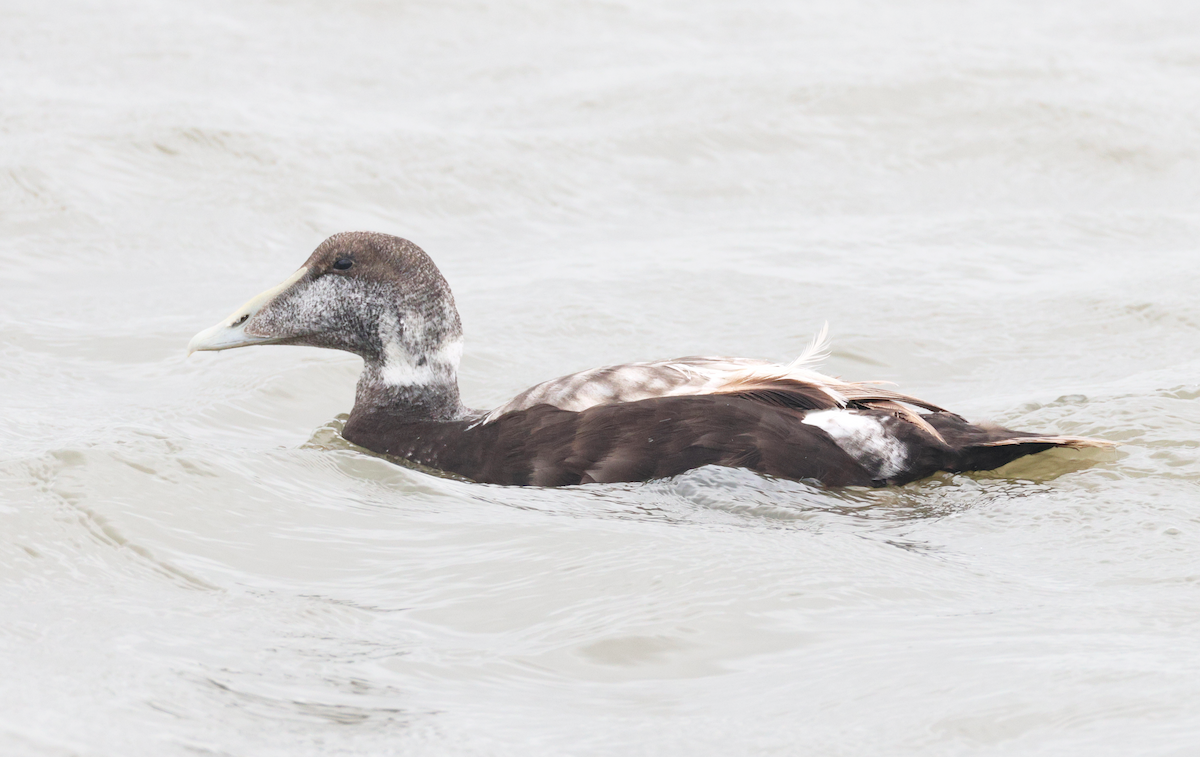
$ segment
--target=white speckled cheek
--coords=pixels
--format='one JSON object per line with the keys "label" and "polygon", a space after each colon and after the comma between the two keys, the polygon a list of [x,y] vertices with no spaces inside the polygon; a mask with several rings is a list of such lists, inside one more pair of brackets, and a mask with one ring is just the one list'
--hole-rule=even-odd
{"label": "white speckled cheek", "polygon": [[292,311],[290,316],[296,323],[308,326],[310,331],[323,331],[333,327],[339,315],[346,310],[345,305],[355,306],[363,300],[363,295],[352,287],[345,286],[345,281],[339,277],[323,276],[312,281],[294,297],[288,303]]}
{"label": "white speckled cheek", "polygon": [[880,419],[848,410],[839,409],[811,412],[805,416],[803,423],[820,428],[832,437],[837,444],[880,478],[889,478],[903,471],[908,459],[907,451],[901,441],[891,434]]}

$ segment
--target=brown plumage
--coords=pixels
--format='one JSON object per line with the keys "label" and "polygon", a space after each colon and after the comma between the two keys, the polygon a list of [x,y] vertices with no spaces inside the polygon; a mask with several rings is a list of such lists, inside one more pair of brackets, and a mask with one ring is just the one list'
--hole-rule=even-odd
{"label": "brown plumage", "polygon": [[347,233],[328,238],[290,279],[247,303],[229,318],[193,338],[191,350],[212,350],[266,343],[320,346],[352,351],[365,359],[354,408],[342,434],[367,449],[482,482],[510,485],[558,486],[597,482],[639,481],[670,476],[704,465],[742,467],[765,474],[838,486],[902,484],[941,471],[986,470],[1051,447],[1102,447],[1109,442],[973,425],[937,405],[872,384],[839,381],[810,369],[823,352],[824,332],[799,359],[786,367],[742,358],[692,358],[600,368],[538,384],[489,414],[468,410],[460,402],[456,375],[463,334],[449,287],[429,258],[411,242],[382,234]]}
{"label": "brown plumage", "polygon": [[811,479],[833,485],[876,485],[861,465],[819,429],[799,422],[799,415],[735,397],[703,396],[654,398],[618,405],[599,405],[577,413],[543,405],[502,416],[491,423],[406,421],[381,413],[353,413],[343,432],[346,438],[366,448],[458,474],[475,481],[511,485],[557,486],[597,482],[639,481],[670,476],[707,464],[740,467],[794,479]]}

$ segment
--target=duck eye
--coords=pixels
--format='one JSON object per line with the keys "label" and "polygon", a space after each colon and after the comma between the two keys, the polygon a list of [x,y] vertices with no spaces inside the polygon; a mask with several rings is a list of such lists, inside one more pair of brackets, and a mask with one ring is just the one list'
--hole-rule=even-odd
{"label": "duck eye", "polygon": [[353,261],[349,258],[341,258],[333,264],[332,268],[336,270],[345,270],[349,269],[353,265]]}

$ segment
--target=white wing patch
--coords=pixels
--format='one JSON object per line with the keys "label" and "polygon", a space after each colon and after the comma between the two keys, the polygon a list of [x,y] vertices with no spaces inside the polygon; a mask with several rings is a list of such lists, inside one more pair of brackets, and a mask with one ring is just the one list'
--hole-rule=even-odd
{"label": "white wing patch", "polygon": [[820,428],[830,435],[839,446],[862,464],[878,479],[890,479],[904,470],[908,460],[908,454],[904,444],[888,430],[884,421],[879,416],[865,415],[853,410],[840,409],[809,412],[801,422]]}

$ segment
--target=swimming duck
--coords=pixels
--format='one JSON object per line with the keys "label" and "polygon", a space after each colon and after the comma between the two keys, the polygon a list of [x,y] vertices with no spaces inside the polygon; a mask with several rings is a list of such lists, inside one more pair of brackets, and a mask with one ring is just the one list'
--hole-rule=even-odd
{"label": "swimming duck", "polygon": [[972,423],[934,404],[869,383],[844,382],[813,370],[825,351],[825,332],[793,364],[779,365],[743,358],[693,357],[599,368],[540,383],[491,412],[469,410],[461,401],[456,375],[464,341],[461,322],[448,284],[430,258],[411,241],[379,233],[346,232],[323,241],[299,270],[192,339],[188,353],[273,343],[348,350],[364,359],[354,406],[342,433],[347,440],[366,449],[488,484],[552,486],[665,478],[704,465],[738,466],[765,474],[835,486],[880,486],[904,484],[941,471],[989,470],[1052,447],[1107,447],[1109,442],[1078,437],[1037,434]]}

